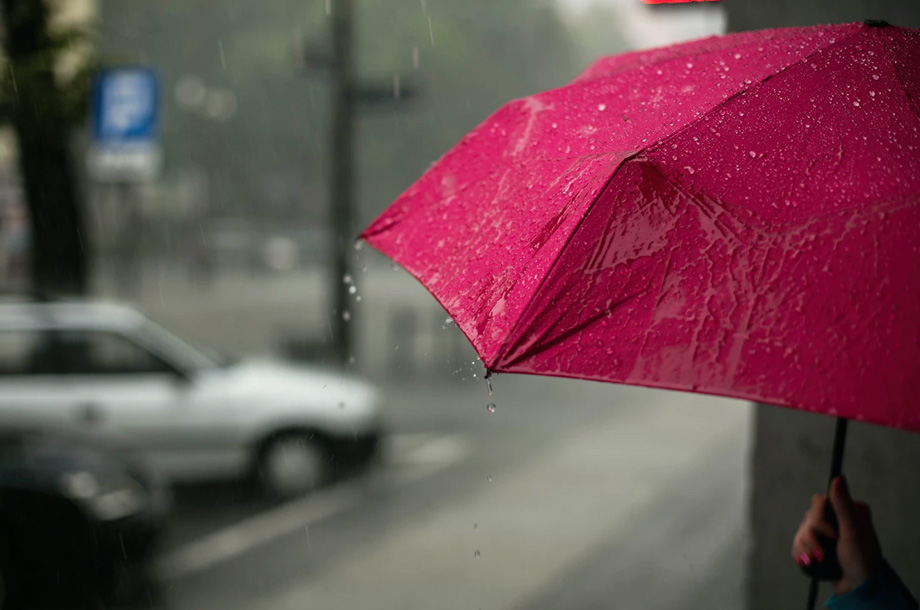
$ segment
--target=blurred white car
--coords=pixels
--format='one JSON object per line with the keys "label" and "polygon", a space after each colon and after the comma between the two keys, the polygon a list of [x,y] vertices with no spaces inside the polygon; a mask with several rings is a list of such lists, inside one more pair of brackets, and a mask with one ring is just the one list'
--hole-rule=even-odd
{"label": "blurred white car", "polygon": [[338,469],[362,464],[375,455],[380,433],[379,395],[374,387],[358,379],[324,370],[269,360],[229,363],[194,347],[127,306],[94,302],[0,304],[0,415],[4,420],[34,424],[74,424],[131,438],[173,482],[255,475],[270,493],[288,497],[320,485]]}

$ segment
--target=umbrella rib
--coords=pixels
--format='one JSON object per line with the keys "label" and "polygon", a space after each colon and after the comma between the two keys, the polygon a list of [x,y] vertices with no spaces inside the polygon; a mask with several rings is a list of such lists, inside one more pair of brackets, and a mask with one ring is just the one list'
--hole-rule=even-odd
{"label": "umbrella rib", "polygon": [[[610,186],[614,178],[627,162],[638,156],[640,152],[634,152],[622,158],[594,199],[582,215],[562,246],[552,264],[543,275],[533,294],[538,295],[542,288],[557,266],[574,238],[599,200]],[[492,360],[492,366],[487,365],[487,368],[497,370],[504,357],[509,355],[518,342],[518,330],[522,322],[535,306],[536,300],[532,298],[527,306],[521,312],[501,346],[496,352]]]}
{"label": "umbrella rib", "polygon": [[525,352],[509,360],[503,364],[503,368],[512,367],[524,357],[535,354],[550,348],[556,345],[570,337],[580,332],[617,308],[625,304],[635,298],[646,293],[650,289],[647,288],[626,296],[612,304],[605,309],[592,316],[570,329],[542,343],[536,344]]}

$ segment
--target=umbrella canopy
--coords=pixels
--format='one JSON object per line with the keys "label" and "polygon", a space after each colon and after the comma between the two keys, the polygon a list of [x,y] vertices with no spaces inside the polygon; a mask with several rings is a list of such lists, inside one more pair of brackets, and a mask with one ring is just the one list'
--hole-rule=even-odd
{"label": "umbrella canopy", "polygon": [[869,22],[735,34],[599,60],[568,86],[509,103],[464,138],[380,216],[361,236],[423,282],[463,330],[489,370],[580,378],[732,396],[920,431],[920,31]]}

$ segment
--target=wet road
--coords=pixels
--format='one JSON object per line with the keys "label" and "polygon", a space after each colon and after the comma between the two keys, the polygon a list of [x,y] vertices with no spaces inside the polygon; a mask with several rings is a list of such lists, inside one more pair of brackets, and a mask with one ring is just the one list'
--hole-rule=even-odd
{"label": "wet road", "polygon": [[280,507],[253,507],[245,501],[202,500],[180,508],[158,566],[166,587],[164,608],[345,608],[495,608],[520,610],[623,607],[640,608],[698,608],[711,595],[724,608],[741,595],[741,562],[744,557],[744,477],[749,410],[743,403],[654,391],[557,380],[509,377],[496,379],[496,413],[486,411],[484,387],[459,384],[436,387],[394,387],[390,392],[391,442],[383,463],[364,476]]}

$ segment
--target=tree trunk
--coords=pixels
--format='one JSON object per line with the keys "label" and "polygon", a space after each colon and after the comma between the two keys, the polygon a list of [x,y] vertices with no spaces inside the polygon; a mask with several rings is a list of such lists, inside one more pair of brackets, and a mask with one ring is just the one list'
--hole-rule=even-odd
{"label": "tree trunk", "polygon": [[31,270],[33,295],[41,299],[62,295],[78,295],[87,292],[89,270],[81,203],[75,179],[69,145],[70,135],[62,100],[54,80],[53,67],[56,56],[48,30],[49,11],[46,0],[2,0],[6,52],[9,62],[10,82],[6,92],[11,96],[12,120],[19,146],[19,164],[31,221]]}

